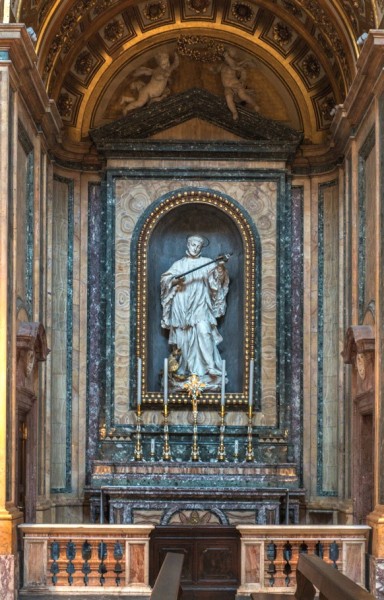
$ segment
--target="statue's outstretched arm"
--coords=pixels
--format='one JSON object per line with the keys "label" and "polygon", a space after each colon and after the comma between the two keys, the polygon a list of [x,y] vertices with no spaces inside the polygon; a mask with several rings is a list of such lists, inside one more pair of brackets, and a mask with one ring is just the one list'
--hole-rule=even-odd
{"label": "statue's outstretched arm", "polygon": [[176,69],[179,65],[179,57],[177,53],[175,53],[174,58],[174,60],[172,66],[172,71]]}
{"label": "statue's outstretched arm", "polygon": [[133,76],[135,77],[139,77],[143,75],[147,76],[151,76],[153,72],[153,69],[147,67],[141,66],[143,67],[140,67],[133,72]]}

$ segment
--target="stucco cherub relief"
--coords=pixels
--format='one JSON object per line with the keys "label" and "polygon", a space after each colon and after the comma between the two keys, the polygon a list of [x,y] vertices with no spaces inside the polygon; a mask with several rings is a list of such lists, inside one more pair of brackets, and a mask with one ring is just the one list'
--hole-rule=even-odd
{"label": "stucco cherub relief", "polygon": [[246,84],[247,73],[245,67],[250,65],[250,60],[239,60],[235,48],[229,48],[224,52],[223,61],[218,68],[221,78],[221,80],[227,105],[232,114],[233,120],[238,120],[239,116],[237,106],[238,102],[244,102],[257,111],[259,108],[253,95],[253,90],[249,89]]}
{"label": "stucco cherub relief", "polygon": [[156,58],[157,66],[153,68],[143,66],[136,69],[133,73],[133,78],[150,77],[149,82],[142,79],[137,79],[131,83],[130,89],[137,92],[137,96],[123,96],[120,103],[123,105],[123,114],[125,115],[130,111],[153,102],[158,102],[169,96],[170,92],[169,84],[172,73],[179,67],[179,58],[176,53],[172,63],[168,52],[159,52]]}

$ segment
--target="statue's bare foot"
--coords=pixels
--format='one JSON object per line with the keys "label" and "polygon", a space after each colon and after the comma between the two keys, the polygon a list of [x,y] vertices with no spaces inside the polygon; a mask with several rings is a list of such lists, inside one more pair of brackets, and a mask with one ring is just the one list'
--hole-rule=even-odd
{"label": "statue's bare foot", "polygon": [[211,378],[215,379],[220,376],[221,376],[221,372],[216,369],[210,369],[209,371],[208,369],[208,374]]}

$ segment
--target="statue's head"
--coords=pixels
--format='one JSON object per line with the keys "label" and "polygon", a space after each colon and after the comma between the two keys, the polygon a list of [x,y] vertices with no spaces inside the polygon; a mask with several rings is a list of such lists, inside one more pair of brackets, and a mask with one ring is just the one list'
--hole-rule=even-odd
{"label": "statue's head", "polygon": [[206,245],[208,245],[204,242],[208,241],[204,237],[197,234],[193,235],[192,235],[187,238],[187,252],[190,256],[195,257],[199,256],[202,248]]}
{"label": "statue's head", "polygon": [[170,62],[169,60],[169,56],[167,52],[160,52],[157,56],[157,61],[159,65],[159,66],[164,67],[169,66]]}

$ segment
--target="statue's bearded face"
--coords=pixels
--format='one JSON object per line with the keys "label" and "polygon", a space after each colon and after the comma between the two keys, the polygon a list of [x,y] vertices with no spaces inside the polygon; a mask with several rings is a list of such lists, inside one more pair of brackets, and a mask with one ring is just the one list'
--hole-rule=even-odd
{"label": "statue's bearded face", "polygon": [[200,239],[202,238],[194,237],[189,237],[187,243],[188,254],[193,257],[197,257],[200,253],[203,245],[203,240]]}

